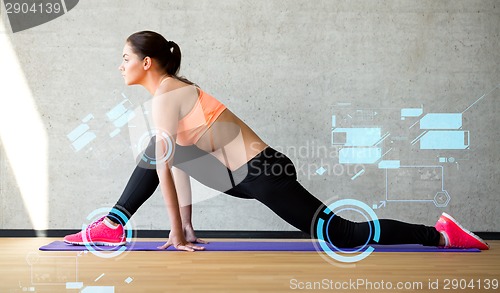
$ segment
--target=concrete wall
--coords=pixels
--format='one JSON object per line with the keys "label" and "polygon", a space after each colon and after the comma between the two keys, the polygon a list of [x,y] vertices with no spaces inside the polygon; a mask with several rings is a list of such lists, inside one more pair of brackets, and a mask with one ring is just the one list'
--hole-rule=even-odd
{"label": "concrete wall", "polygon": [[[140,1],[84,0],[63,16],[28,30],[12,33],[5,12],[2,8],[0,68],[0,115],[0,229],[62,229],[79,228],[89,214],[99,208],[112,206],[120,195],[134,166],[134,162],[126,127],[115,137],[109,138],[110,123],[105,114],[123,100],[122,92],[129,100],[128,107],[135,108],[148,99],[148,92],[138,87],[125,87],[117,69],[126,36],[140,30],[153,30],[178,43],[183,51],[182,73],[219,99],[248,124],[269,144],[289,155],[298,168],[300,182],[313,194],[325,201],[347,198],[359,199],[374,208],[379,218],[393,218],[432,225],[442,211],[449,212],[473,231],[500,231],[499,184],[499,153],[500,45],[500,3],[496,1],[254,1],[246,0],[224,1]],[[295,230],[256,201],[231,198],[195,184],[194,226],[197,230]],[[400,160],[400,169],[380,169],[378,163],[340,164],[339,153],[349,135],[342,128],[375,128],[388,135],[378,145],[383,155],[382,160]],[[462,149],[424,150],[417,138],[427,130],[419,128],[419,120],[429,113],[460,113],[461,126],[453,130],[463,134],[468,145]],[[168,229],[170,224],[158,190],[133,218],[137,229]],[[84,149],[76,152],[67,136],[90,113],[94,118],[87,123],[97,137]],[[417,117],[401,117],[401,108],[423,109]]]}

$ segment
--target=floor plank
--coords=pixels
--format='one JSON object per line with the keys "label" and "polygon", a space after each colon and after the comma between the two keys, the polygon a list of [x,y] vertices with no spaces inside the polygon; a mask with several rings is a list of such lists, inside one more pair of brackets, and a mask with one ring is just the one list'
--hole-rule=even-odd
{"label": "floor plank", "polygon": [[[84,286],[110,286],[117,292],[286,292],[315,287],[321,291],[380,292],[500,292],[500,241],[489,241],[492,249],[478,253],[374,253],[362,261],[349,265],[336,262],[315,252],[126,252],[114,258],[102,258],[91,253],[63,252],[39,252],[38,247],[60,239],[52,238],[0,238],[0,292],[56,292],[81,292],[75,289],[66,289],[66,282],[82,282]],[[159,239],[138,239],[142,241]],[[447,283],[450,290],[444,289]],[[432,289],[437,284],[438,290]],[[208,239],[218,241],[222,239]]]}

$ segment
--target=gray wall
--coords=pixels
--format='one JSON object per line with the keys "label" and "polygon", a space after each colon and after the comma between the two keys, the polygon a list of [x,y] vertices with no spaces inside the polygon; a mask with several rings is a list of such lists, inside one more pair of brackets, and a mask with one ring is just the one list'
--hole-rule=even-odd
{"label": "gray wall", "polygon": [[[117,136],[110,138],[111,125],[105,114],[124,99],[121,93],[130,99],[126,107],[135,108],[149,98],[146,90],[136,87],[125,87],[118,71],[124,41],[131,33],[145,29],[157,31],[180,45],[183,51],[182,73],[219,99],[248,124],[269,144],[289,155],[298,168],[300,182],[313,194],[325,201],[347,198],[358,199],[373,207],[379,218],[392,218],[433,225],[441,211],[447,211],[473,231],[500,231],[499,184],[499,153],[500,45],[500,1],[494,1],[221,1],[138,1],[84,0],[63,16],[37,27],[13,34],[2,11],[2,49],[11,44],[18,62],[10,63],[19,65],[20,71],[0,65],[3,78],[0,82],[1,113],[6,117],[0,130],[0,229],[40,228],[59,229],[79,228],[94,209],[112,206],[120,195],[134,166],[134,160],[125,126]],[[215,230],[294,230],[258,202],[225,197],[194,182],[194,224],[196,229]],[[379,128],[383,134],[390,133],[379,145],[387,160],[400,160],[401,169],[380,169],[376,164],[339,164],[339,145],[331,145],[347,138],[332,137],[332,114],[336,119],[335,128]],[[461,130],[467,131],[469,147],[459,150],[422,150],[416,140],[424,131],[417,122],[428,113],[461,113]],[[158,190],[133,218],[137,229],[168,229],[170,224]],[[85,149],[76,152],[67,136],[90,113],[94,118],[87,123],[96,137]],[[421,117],[401,117],[402,108],[423,108]],[[439,193],[449,195],[449,203],[440,198],[437,204],[431,201]],[[328,171],[320,175],[315,171],[322,166]]]}

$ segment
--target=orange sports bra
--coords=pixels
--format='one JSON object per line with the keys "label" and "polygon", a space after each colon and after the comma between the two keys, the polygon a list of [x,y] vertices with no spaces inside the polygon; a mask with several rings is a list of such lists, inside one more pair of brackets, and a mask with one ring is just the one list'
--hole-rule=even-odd
{"label": "orange sports bra", "polygon": [[199,94],[197,101],[191,111],[178,122],[177,138],[176,140],[179,145],[185,146],[195,144],[200,138],[212,125],[226,108],[226,106],[216,99],[202,90],[198,88]]}

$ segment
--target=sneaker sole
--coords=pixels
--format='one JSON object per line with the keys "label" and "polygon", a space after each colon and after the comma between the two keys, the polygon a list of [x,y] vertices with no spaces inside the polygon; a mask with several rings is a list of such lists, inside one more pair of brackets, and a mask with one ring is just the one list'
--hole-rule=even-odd
{"label": "sneaker sole", "polygon": [[471,236],[481,243],[488,247],[489,250],[489,245],[476,235],[470,231],[466,229],[461,225],[450,215],[444,212],[443,211],[442,215],[451,221],[455,224],[461,229],[469,235]]}
{"label": "sneaker sole", "polygon": [[109,242],[104,242],[100,241],[94,242],[73,242],[65,240],[63,241],[66,243],[76,245],[82,245],[80,246],[87,245],[106,246],[121,246],[126,244],[126,242],[113,243]]}

